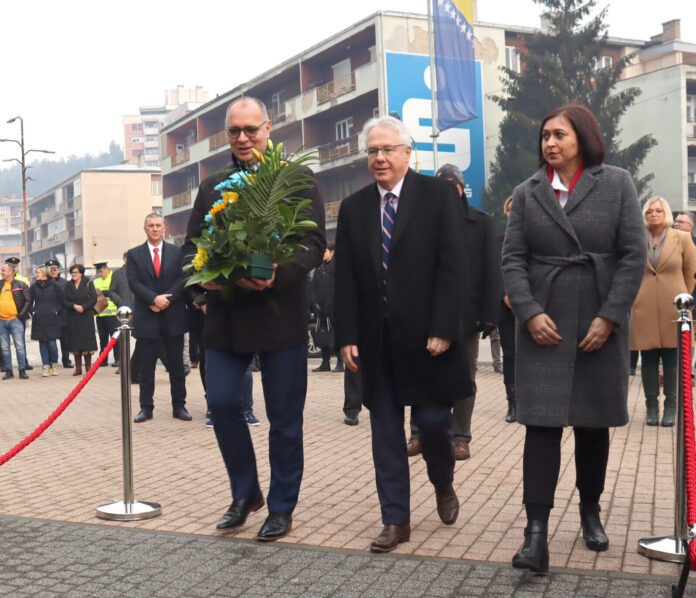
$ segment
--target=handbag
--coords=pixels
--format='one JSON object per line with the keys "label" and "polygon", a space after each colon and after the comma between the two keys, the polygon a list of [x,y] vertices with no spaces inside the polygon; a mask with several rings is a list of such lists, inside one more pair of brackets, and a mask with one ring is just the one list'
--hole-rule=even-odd
{"label": "handbag", "polygon": [[334,337],[334,332],[330,318],[326,317],[320,317],[316,330],[312,332],[316,347],[327,348],[333,347]]}
{"label": "handbag", "polygon": [[[95,304],[90,310],[93,315],[98,315],[103,312],[107,305],[108,301],[106,297],[99,289],[95,289],[97,295],[97,299]],[[88,282],[88,298],[92,299],[91,298],[90,291],[90,287]]]}

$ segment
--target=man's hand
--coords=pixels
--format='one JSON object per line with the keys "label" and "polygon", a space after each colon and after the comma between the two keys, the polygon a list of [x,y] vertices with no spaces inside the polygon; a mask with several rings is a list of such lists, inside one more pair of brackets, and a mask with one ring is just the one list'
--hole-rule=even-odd
{"label": "man's hand", "polygon": [[153,304],[154,305],[150,305],[149,307],[153,312],[157,313],[161,311],[163,311],[162,310]]}
{"label": "man's hand", "polygon": [[359,357],[357,345],[347,345],[342,347],[341,347],[339,351],[344,364],[352,372],[357,373],[359,369],[357,363],[354,361]]}
{"label": "man's hand", "polygon": [[451,344],[451,340],[447,339],[443,339],[435,337],[429,337],[427,343],[426,349],[432,357],[438,356],[445,352],[450,348]]}
{"label": "man's hand", "polygon": [[511,303],[510,303],[508,295],[506,295],[503,297],[503,301],[508,308],[511,309]]}
{"label": "man's hand", "polygon": [[156,307],[159,309],[156,311],[161,311],[169,307],[171,303],[170,304],[169,298],[173,295],[170,293],[158,295],[154,298],[153,303],[154,307]]}
{"label": "man's hand", "polygon": [[599,317],[594,318],[585,337],[578,346],[584,351],[589,352],[596,351],[602,347],[608,338],[615,326],[615,323],[605,318],[597,316]]}
{"label": "man's hand", "polygon": [[203,313],[205,316],[207,309],[207,304],[202,304],[199,308]]}
{"label": "man's hand", "polygon": [[261,291],[265,290],[271,287],[275,280],[277,264],[274,264],[274,271],[271,279],[262,279],[254,277],[238,279],[235,283],[237,285],[248,290]]}
{"label": "man's hand", "polygon": [[216,291],[222,291],[229,288],[229,286],[220,284],[213,281],[209,281],[205,283],[199,283],[199,286],[207,290]]}

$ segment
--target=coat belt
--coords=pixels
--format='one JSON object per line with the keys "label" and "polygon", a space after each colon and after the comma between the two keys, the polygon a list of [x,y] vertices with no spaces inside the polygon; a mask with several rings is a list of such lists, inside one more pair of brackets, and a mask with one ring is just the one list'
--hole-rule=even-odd
{"label": "coat belt", "polygon": [[594,268],[596,284],[600,303],[604,301],[608,294],[611,282],[605,262],[616,257],[613,253],[602,253],[582,252],[572,256],[556,256],[532,255],[531,259],[541,264],[551,266],[543,278],[536,297],[541,306],[545,309],[553,282],[560,272],[568,268],[576,265],[591,264]]}

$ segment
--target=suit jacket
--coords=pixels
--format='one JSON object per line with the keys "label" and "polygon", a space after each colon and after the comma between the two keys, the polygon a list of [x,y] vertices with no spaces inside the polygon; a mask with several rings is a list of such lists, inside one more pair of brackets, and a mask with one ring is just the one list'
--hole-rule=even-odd
{"label": "suit jacket", "polygon": [[104,294],[108,293],[109,298],[119,307],[124,306],[133,307],[133,295],[130,289],[127,277],[127,264],[125,264],[113,273],[111,284],[109,290]]}
{"label": "suit jacket", "polygon": [[500,252],[493,219],[487,214],[469,205],[464,194],[462,197],[462,222],[464,238],[464,252],[466,264],[466,272],[462,275],[464,286],[464,299],[462,317],[463,331],[468,334],[476,330],[477,322],[497,324],[500,313],[500,305],[503,295],[502,277],[500,267]]}
{"label": "suit jacket", "polygon": [[[646,267],[645,229],[637,194],[630,175],[626,170],[601,164],[584,169],[565,206],[560,205],[548,179],[546,168],[542,168],[515,189],[503,247],[503,273],[505,288],[517,320],[516,380],[518,421],[524,425],[549,426],[611,427],[623,425],[628,421],[627,404],[630,311]],[[563,340],[556,346],[539,346],[527,331],[526,321],[543,311],[554,321]],[[587,354],[578,347],[596,316],[602,316],[617,324],[602,349]]]}
{"label": "suit jacket", "polygon": [[[184,296],[184,275],[181,248],[164,241],[162,248],[160,276],[156,277],[147,242],[129,250],[127,258],[127,279],[134,296],[133,315],[134,337],[139,338],[160,338],[162,319],[166,321],[167,336],[176,336],[184,334],[186,330],[186,310]],[[162,312],[153,312],[150,308],[156,295],[171,293],[170,306]]]}
{"label": "suit jacket", "polygon": [[696,268],[696,249],[691,241],[689,233],[668,228],[657,269],[648,261],[639,293],[633,305],[631,321],[631,350],[648,350],[660,348],[677,348],[677,337],[675,321],[678,314],[673,304],[674,297],[681,293],[690,293],[693,287]]}
{"label": "suit jacket", "polygon": [[[384,308],[381,257],[381,214],[379,193],[374,183],[343,200],[339,213],[336,244],[335,332],[338,346],[357,345],[359,350],[359,365],[362,375],[365,405],[371,407],[380,391],[383,351],[389,356],[393,370],[394,397],[402,405],[448,404],[472,394],[461,327],[463,256],[460,200],[454,185],[408,170],[399,199],[391,244],[387,284],[387,307]],[[429,336],[454,340],[450,349],[438,357],[431,357],[425,349]]]}

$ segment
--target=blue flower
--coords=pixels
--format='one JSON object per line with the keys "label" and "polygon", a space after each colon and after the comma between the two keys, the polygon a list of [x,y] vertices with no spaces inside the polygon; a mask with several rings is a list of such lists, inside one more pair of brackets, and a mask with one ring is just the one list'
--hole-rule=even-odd
{"label": "blue flower", "polygon": [[210,214],[206,214],[204,221],[207,223],[211,223],[212,221],[212,215]]}
{"label": "blue flower", "polygon": [[215,231],[215,227],[216,226],[212,225],[208,228],[209,235],[210,234],[212,235]]}

